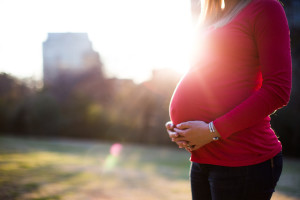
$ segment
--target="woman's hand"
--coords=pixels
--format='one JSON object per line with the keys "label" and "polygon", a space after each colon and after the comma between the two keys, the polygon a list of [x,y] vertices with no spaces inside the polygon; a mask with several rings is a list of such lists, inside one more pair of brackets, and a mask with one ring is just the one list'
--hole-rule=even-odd
{"label": "woman's hand", "polygon": [[208,124],[202,121],[188,121],[175,125],[177,126],[173,128],[173,134],[176,134],[176,137],[172,137],[172,141],[177,142],[175,143],[182,141],[186,141],[187,143],[188,150],[191,151],[195,150],[213,141],[213,137],[220,137],[220,134],[219,134],[216,129],[214,134],[210,132]]}
{"label": "woman's hand", "polygon": [[188,148],[185,146],[189,143],[187,141],[181,140],[180,141],[180,137],[179,134],[174,131],[175,126],[174,125],[171,121],[170,121],[166,123],[165,126],[169,135],[169,136],[173,142],[175,142],[175,138],[177,139],[176,142],[176,143],[179,147],[180,148]]}

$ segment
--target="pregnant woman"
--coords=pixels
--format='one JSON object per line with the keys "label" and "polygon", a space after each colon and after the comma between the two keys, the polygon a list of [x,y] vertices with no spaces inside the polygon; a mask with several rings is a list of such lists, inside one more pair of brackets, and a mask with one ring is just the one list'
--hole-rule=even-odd
{"label": "pregnant woman", "polygon": [[270,125],[270,114],[288,103],[291,89],[291,59],[289,29],[284,10],[280,2],[275,0],[201,0],[201,12],[199,16],[193,59],[191,68],[178,84],[171,99],[170,108],[171,121],[165,124],[170,137],[180,148],[185,148],[191,152],[191,168],[190,175],[192,195],[193,200],[269,200],[271,197],[282,170],[282,146]]}

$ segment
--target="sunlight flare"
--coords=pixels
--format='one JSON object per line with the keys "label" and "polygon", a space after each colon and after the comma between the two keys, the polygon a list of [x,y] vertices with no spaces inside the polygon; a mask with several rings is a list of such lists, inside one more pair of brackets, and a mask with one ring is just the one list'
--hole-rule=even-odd
{"label": "sunlight flare", "polygon": [[110,147],[110,153],[106,158],[104,162],[103,168],[104,172],[110,171],[115,168],[116,165],[119,160],[119,157],[121,153],[123,148],[122,144],[116,143],[114,144]]}
{"label": "sunlight flare", "polygon": [[221,5],[221,9],[224,10],[225,8],[225,0],[222,0]]}

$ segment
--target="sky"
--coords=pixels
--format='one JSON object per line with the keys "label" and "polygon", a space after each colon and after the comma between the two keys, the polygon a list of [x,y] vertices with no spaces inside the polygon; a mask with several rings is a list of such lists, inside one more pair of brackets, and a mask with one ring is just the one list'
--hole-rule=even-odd
{"label": "sky", "polygon": [[183,74],[188,68],[191,34],[190,5],[190,0],[0,0],[0,25],[1,29],[0,40],[0,72],[5,72],[21,78],[31,77],[35,79],[42,79],[42,44],[47,38],[48,32],[87,32],[95,50],[99,53],[104,64],[104,70],[108,77],[129,78],[137,82],[147,80],[151,75],[152,69],[171,68]]}

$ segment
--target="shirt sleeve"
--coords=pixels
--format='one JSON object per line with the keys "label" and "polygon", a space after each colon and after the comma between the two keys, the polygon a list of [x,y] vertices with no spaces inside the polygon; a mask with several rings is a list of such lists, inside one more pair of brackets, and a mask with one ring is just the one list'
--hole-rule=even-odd
{"label": "shirt sleeve", "polygon": [[284,10],[280,3],[275,0],[267,0],[265,1],[261,1],[260,9],[257,9],[255,16],[253,19],[253,32],[257,47],[260,64],[261,73],[263,79],[261,88],[255,92],[248,98],[227,113],[214,120],[214,124],[222,138],[227,138],[232,134],[241,130],[251,127],[278,109],[286,105],[289,101],[291,89],[292,70],[289,28]]}

